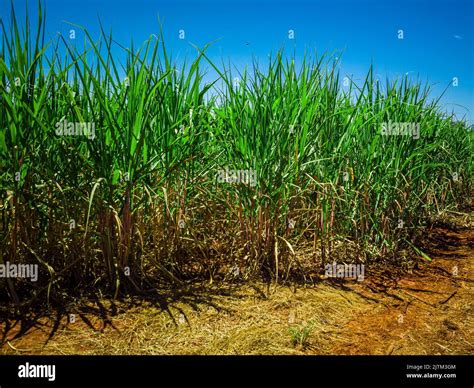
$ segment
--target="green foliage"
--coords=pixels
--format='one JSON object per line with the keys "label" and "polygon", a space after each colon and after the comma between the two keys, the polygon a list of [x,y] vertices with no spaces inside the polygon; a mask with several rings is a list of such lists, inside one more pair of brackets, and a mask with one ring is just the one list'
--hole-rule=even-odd
{"label": "green foliage", "polygon": [[[112,34],[103,33],[97,42],[82,28],[86,41],[82,52],[63,38],[51,43],[44,42],[44,15],[40,5],[36,31],[31,30],[26,22],[21,32],[12,8],[10,29],[2,23],[2,41],[0,51],[0,115],[1,253],[4,260],[43,260],[44,277],[49,284],[72,284],[79,289],[101,287],[118,292],[123,284],[130,290],[152,287],[154,269],[173,282],[203,274],[212,278],[220,261],[239,259],[245,276],[266,272],[278,277],[280,265],[294,253],[293,247],[305,240],[314,240],[313,251],[330,256],[333,236],[342,236],[361,247],[376,246],[383,255],[395,251],[399,242],[410,238],[428,212],[456,204],[472,190],[472,132],[466,123],[442,113],[437,101],[430,98],[430,89],[405,77],[380,84],[369,70],[362,86],[351,80],[343,87],[337,65],[330,57],[305,58],[299,66],[279,52],[263,67],[256,63],[237,77],[231,68],[217,66],[199,48],[193,62],[179,66],[171,61],[161,35],[151,37],[138,48],[124,49],[125,64],[118,63]],[[217,181],[220,169],[253,171],[256,185]],[[93,124],[94,136],[64,136],[57,133],[57,124],[63,122]],[[408,135],[384,135],[381,131],[388,122],[419,126],[419,137]],[[203,83],[204,66],[215,70],[219,76],[213,84]],[[131,269],[131,275],[124,275],[124,268]]]}
{"label": "green foliage", "polygon": [[293,346],[299,346],[300,348],[304,348],[308,346],[309,342],[309,338],[313,329],[313,322],[309,322],[311,323],[299,325],[301,326],[292,327],[289,329],[291,336],[291,341]]}

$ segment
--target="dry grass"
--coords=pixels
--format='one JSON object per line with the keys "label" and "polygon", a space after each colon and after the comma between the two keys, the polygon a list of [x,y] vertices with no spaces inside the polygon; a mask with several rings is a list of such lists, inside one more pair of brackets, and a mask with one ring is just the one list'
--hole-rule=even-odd
{"label": "dry grass", "polygon": [[[474,354],[474,329],[473,311],[474,231],[464,228],[464,219],[454,231],[439,226],[427,235],[426,248],[433,262],[412,258],[415,265],[408,271],[400,272],[398,266],[392,266],[381,272],[376,268],[371,270],[362,283],[351,281],[319,280],[316,285],[279,285],[263,283],[250,283],[222,286],[208,285],[180,291],[168,289],[159,291],[160,299],[145,299],[136,297],[114,304],[109,300],[91,301],[68,310],[77,314],[77,322],[68,324],[64,315],[50,341],[46,341],[54,326],[54,317],[39,319],[38,324],[16,339],[14,337],[21,329],[19,324],[8,330],[8,341],[0,350],[0,354],[54,354],[127,355],[131,354],[160,355],[199,354],[205,355],[264,354]],[[28,323],[26,316],[21,325]]]}
{"label": "dry grass", "polygon": [[[50,342],[45,346],[40,345],[40,338],[46,339],[47,329],[37,330],[35,335],[25,337],[13,342],[16,349],[41,354],[207,354],[302,354],[308,352],[325,354],[330,350],[334,335],[333,330],[342,327],[355,313],[367,307],[363,298],[355,294],[336,289],[329,285],[319,285],[315,287],[300,287],[295,290],[283,286],[268,288],[260,283],[250,286],[243,286],[233,292],[231,296],[219,296],[214,308],[210,303],[204,302],[195,304],[180,302],[169,306],[169,311],[164,311],[150,304],[139,306],[113,317],[113,325],[94,332],[81,321],[60,329]],[[290,330],[312,323],[312,329],[304,349],[293,345]],[[102,326],[101,320],[90,318],[97,329]],[[13,350],[5,346],[1,352],[9,353]],[[27,348],[29,342],[33,347]]]}

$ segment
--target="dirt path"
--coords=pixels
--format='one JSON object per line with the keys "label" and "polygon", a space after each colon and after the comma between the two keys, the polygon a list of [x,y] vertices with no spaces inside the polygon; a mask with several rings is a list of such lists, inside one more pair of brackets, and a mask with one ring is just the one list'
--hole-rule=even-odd
{"label": "dirt path", "polygon": [[[474,354],[473,294],[474,232],[467,230],[456,232],[443,228],[432,230],[429,238],[431,263],[426,263],[377,295],[380,303],[369,310],[358,314],[347,325],[341,333],[341,341],[337,342],[331,352],[337,354]],[[369,288],[378,287],[378,283]]]}
{"label": "dirt path", "polygon": [[228,288],[195,290],[166,295],[159,299],[144,301],[133,300],[114,305],[107,301],[99,301],[76,312],[77,321],[68,325],[66,316],[39,319],[24,335],[16,337],[22,327],[18,322],[7,333],[8,340],[0,350],[4,354],[474,354],[473,291],[474,231],[466,229],[456,231],[440,227],[429,232],[428,252],[434,261],[420,263],[418,268],[396,280],[389,273],[366,277],[365,282],[349,282],[337,283],[326,281],[313,286],[272,286],[257,284]]}

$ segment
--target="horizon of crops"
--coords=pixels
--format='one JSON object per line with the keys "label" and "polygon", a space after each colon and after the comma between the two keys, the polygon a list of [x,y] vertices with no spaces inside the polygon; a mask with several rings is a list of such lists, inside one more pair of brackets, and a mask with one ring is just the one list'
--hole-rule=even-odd
{"label": "horizon of crops", "polygon": [[[327,263],[333,262],[341,245],[346,246],[344,261],[368,263],[383,258],[398,261],[397,250],[415,241],[427,216],[444,208],[455,208],[472,193],[472,131],[468,124],[440,111],[439,99],[431,99],[429,85],[411,81],[408,77],[383,83],[375,80],[371,68],[361,86],[346,76],[343,89],[337,65],[329,56],[314,58],[307,56],[299,67],[281,51],[270,58],[264,70],[257,64],[237,75],[230,66],[214,64],[200,48],[194,61],[180,66],[172,62],[161,37],[153,36],[138,47],[123,50],[127,58],[122,66],[112,55],[113,37],[102,30],[101,40],[95,41],[84,28],[87,42],[82,51],[60,36],[56,42],[44,42],[44,16],[39,6],[38,30],[20,29],[13,12],[9,30],[2,21],[3,36],[0,52],[0,98],[1,264],[8,261],[40,264],[41,276],[37,286],[6,280],[7,298],[18,302],[24,293],[46,296],[97,289],[113,295],[153,289],[160,281],[176,284],[190,279],[230,280],[229,274],[246,279],[261,275],[276,280],[290,278],[295,273],[317,272]],[[214,83],[203,83],[205,64],[219,74]],[[299,264],[299,251],[309,257],[310,267]]]}

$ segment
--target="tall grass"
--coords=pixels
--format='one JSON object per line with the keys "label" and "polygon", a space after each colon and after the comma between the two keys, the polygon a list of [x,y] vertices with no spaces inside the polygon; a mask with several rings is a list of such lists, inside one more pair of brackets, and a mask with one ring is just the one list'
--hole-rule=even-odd
{"label": "tall grass", "polygon": [[[3,37],[0,53],[1,261],[36,263],[41,266],[41,278],[32,295],[28,283],[9,279],[5,284],[9,299],[19,302],[22,294],[59,298],[74,293],[101,291],[117,296],[119,292],[142,292],[156,287],[160,282],[177,283],[192,279],[226,280],[232,275],[246,278],[263,275],[278,281],[302,269],[301,252],[308,261],[302,272],[318,271],[324,263],[334,260],[341,245],[355,247],[344,260],[367,261],[390,257],[397,260],[396,251],[407,241],[414,241],[425,217],[440,209],[457,206],[472,190],[472,135],[467,124],[441,112],[439,99],[432,99],[429,87],[405,77],[383,83],[376,81],[370,68],[362,84],[343,78],[331,56],[306,57],[300,65],[280,51],[263,67],[256,63],[239,75],[231,67],[215,65],[202,49],[191,63],[180,66],[171,60],[161,36],[152,36],[139,47],[122,48],[101,27],[101,37],[96,42],[84,28],[85,43],[82,51],[63,38],[47,43],[44,39],[44,15],[40,5],[37,26],[33,36],[27,19],[20,30],[13,9],[8,29],[2,20]],[[71,123],[94,123],[94,137],[57,135],[57,124],[66,120]],[[410,135],[384,136],[380,129],[388,122],[419,124],[420,132],[417,140]],[[223,181],[216,178],[224,169],[251,172],[256,178],[254,184]],[[213,84],[203,83],[203,69],[212,69],[219,75]],[[121,64],[112,53],[123,49],[126,60]]]}

